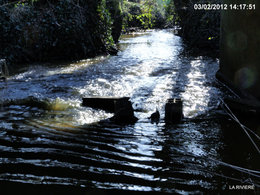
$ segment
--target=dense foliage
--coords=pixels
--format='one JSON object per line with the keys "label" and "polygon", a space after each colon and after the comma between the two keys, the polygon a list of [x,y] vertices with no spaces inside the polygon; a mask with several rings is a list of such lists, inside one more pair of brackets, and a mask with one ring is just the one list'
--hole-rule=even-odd
{"label": "dense foliage", "polygon": [[220,19],[219,12],[211,11],[194,10],[193,5],[200,2],[217,2],[220,0],[132,0],[47,0],[23,0],[19,1],[13,0],[0,0],[0,58],[5,58],[10,62],[26,62],[75,59],[80,59],[104,53],[116,53],[115,44],[119,39],[122,29],[125,30],[134,27],[145,29],[154,28],[163,28],[172,27],[177,24],[181,27],[181,34],[186,41],[193,47],[217,49],[219,40],[219,27]]}
{"label": "dense foliage", "polygon": [[220,0],[129,0],[127,1],[125,0],[123,6],[123,11],[124,17],[123,28],[138,27],[146,29],[151,28],[165,28],[172,27],[176,25],[180,27],[180,34],[191,48],[196,48],[208,50],[209,49],[216,51],[219,49],[220,11],[194,10],[194,4],[202,3],[206,4],[211,3],[220,3]]}
{"label": "dense foliage", "polygon": [[123,17],[121,8],[123,3],[123,1],[120,2],[120,0],[106,0],[106,6],[110,13],[110,16],[112,20],[112,34],[113,40],[117,43],[121,34],[122,28]]}
{"label": "dense foliage", "polygon": [[122,10],[123,10],[124,19],[123,26],[124,29],[133,27],[137,27],[145,29],[154,28],[164,28],[166,25],[167,18],[166,13],[167,4],[171,3],[170,2],[169,0],[127,0],[129,1],[124,1]]}
{"label": "dense foliage", "polygon": [[218,52],[219,48],[220,30],[220,10],[194,10],[194,3],[220,3],[220,0],[174,0],[174,4],[176,8],[176,14],[178,15],[177,20],[178,25],[180,25],[181,29],[180,34],[187,42],[192,48],[198,48],[213,51],[213,50]]}
{"label": "dense foliage", "polygon": [[[47,1],[43,0],[16,1],[8,0],[0,0],[0,58],[6,58],[12,62],[21,62],[44,61],[59,59],[78,59],[95,55],[113,50],[114,42],[112,35],[113,20],[109,11],[105,0],[67,0],[59,1],[51,0]],[[119,8],[115,6],[112,10],[117,14]]]}

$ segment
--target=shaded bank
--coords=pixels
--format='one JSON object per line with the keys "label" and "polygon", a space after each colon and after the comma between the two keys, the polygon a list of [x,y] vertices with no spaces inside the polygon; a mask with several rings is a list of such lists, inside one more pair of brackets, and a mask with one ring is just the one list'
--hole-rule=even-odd
{"label": "shaded bank", "polygon": [[1,0],[0,3],[0,58],[6,58],[10,62],[19,63],[40,61],[80,59],[97,55],[103,53],[115,52],[114,44],[119,37],[117,28],[115,28],[115,24],[120,26],[120,20],[114,20],[116,14],[120,16],[119,6],[116,6],[116,1],[107,8],[106,1],[102,0],[91,0],[85,1],[81,0],[77,1],[72,0],[64,1],[44,1],[40,0],[21,3]]}
{"label": "shaded bank", "polygon": [[177,22],[181,28],[180,30],[180,34],[183,38],[187,45],[195,49],[199,49],[200,53],[205,51],[211,55],[218,55],[219,51],[220,29],[220,10],[206,10],[200,9],[193,5],[199,4],[220,3],[219,0],[213,0],[207,1],[203,0],[195,2],[191,0],[179,1],[181,0],[175,0],[174,3],[176,15]]}

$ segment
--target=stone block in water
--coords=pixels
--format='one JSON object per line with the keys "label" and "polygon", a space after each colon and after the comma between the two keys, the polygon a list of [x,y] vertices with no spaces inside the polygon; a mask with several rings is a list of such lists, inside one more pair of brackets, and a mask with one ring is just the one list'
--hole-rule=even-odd
{"label": "stone block in water", "polygon": [[165,107],[165,122],[168,123],[180,123],[182,121],[183,117],[183,103],[181,99],[179,98],[170,98],[172,99],[168,99],[166,104]]}
{"label": "stone block in water", "polygon": [[116,103],[120,101],[121,102],[128,102],[130,98],[128,97],[101,97],[97,96],[99,97],[89,97],[83,98],[83,102],[82,105],[85,106],[97,109],[101,109],[106,111],[109,112],[115,113],[117,108],[116,107]]}
{"label": "stone block in water", "polygon": [[119,99],[119,100],[115,102],[115,115],[110,119],[113,121],[117,123],[135,123],[138,119],[135,117],[134,112],[132,105],[132,104],[128,99],[127,101],[123,99]]}
{"label": "stone block in water", "polygon": [[113,117],[110,120],[117,123],[130,123],[135,122],[138,120],[134,115],[134,111],[132,105],[132,103],[128,100],[131,98],[127,97],[86,97],[88,98],[83,98],[83,102],[82,104],[83,106],[87,106],[92,108],[101,109],[110,112],[115,113]]}

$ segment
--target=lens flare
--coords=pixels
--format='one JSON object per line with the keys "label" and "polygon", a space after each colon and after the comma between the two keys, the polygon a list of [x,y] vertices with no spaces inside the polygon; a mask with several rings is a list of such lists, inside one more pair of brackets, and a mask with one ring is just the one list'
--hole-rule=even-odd
{"label": "lens flare", "polygon": [[240,69],[235,73],[235,83],[239,86],[245,89],[249,88],[254,85],[255,82],[257,77],[256,72],[253,68],[245,67]]}

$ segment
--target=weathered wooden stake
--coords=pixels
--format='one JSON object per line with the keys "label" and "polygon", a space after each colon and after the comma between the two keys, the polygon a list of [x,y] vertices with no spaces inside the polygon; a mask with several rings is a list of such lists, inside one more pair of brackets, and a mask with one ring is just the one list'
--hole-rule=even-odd
{"label": "weathered wooden stake", "polygon": [[9,75],[6,63],[6,60],[4,59],[0,59],[0,80],[5,81],[7,76]]}
{"label": "weathered wooden stake", "polygon": [[183,117],[183,103],[181,99],[179,98],[171,98],[173,99],[168,99],[166,104],[165,107],[165,122],[168,123],[180,123],[182,121]]}

